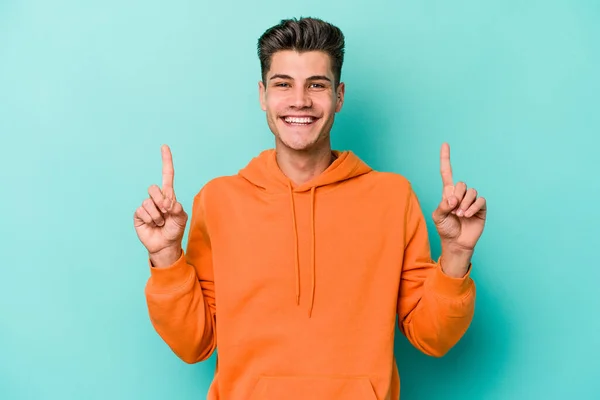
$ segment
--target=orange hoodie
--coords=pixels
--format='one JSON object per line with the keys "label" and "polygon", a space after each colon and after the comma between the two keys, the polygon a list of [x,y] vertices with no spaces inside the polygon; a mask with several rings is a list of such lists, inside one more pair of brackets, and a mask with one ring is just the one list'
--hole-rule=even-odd
{"label": "orange hoodie", "polygon": [[335,151],[337,158],[328,169],[308,183],[296,187],[278,168],[274,150],[266,150],[254,159],[236,175],[217,178],[207,183],[194,198],[187,248],[173,265],[163,268],[150,267],[151,274],[145,290],[151,321],[159,335],[183,361],[193,363],[208,359],[218,346],[217,368],[208,395],[209,400],[309,399],[366,400],[399,398],[400,382],[393,349],[396,317],[401,331],[416,348],[431,356],[442,356],[457,342],[468,328],[474,311],[475,287],[469,274],[463,278],[450,278],[431,258],[425,220],[410,183],[400,175],[374,171],[351,152]]}

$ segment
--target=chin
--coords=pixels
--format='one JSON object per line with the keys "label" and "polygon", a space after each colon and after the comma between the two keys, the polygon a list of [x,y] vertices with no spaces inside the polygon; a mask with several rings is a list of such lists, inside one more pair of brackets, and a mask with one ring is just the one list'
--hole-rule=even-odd
{"label": "chin", "polygon": [[291,129],[287,127],[283,127],[283,129],[279,128],[277,132],[277,137],[280,142],[287,147],[298,151],[310,149],[312,147],[318,142],[320,135],[319,131],[315,132],[310,130],[297,130]]}
{"label": "chin", "polygon": [[304,151],[309,150],[315,146],[316,140],[296,140],[280,136],[278,136],[279,141],[286,147],[295,151]]}

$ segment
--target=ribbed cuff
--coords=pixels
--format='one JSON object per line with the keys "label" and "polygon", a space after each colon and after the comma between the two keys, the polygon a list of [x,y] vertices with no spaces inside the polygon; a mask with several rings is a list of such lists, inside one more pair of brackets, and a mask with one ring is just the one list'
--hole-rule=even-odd
{"label": "ribbed cuff", "polygon": [[457,298],[464,297],[471,289],[474,283],[470,275],[471,274],[472,264],[470,264],[467,273],[461,278],[450,277],[444,273],[438,260],[435,271],[430,282],[430,286],[433,291],[442,296],[449,298]]}
{"label": "ribbed cuff", "polygon": [[149,259],[148,262],[151,275],[150,277],[149,284],[152,290],[158,292],[171,292],[186,284],[195,272],[192,266],[187,264],[184,253],[182,250],[180,257],[172,264],[166,267],[154,267]]}

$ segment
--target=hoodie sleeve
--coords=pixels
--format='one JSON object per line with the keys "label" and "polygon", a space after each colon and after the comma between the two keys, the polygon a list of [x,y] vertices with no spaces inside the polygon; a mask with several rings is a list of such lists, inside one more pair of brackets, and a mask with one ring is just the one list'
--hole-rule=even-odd
{"label": "hoodie sleeve", "polygon": [[152,325],[160,336],[177,356],[187,363],[194,363],[208,359],[216,349],[216,337],[215,333],[216,319],[215,297],[211,248],[207,230],[201,191],[194,199],[187,248],[176,262],[168,267],[156,268],[150,264],[150,277],[145,288],[145,292],[149,315]]}
{"label": "hoodie sleeve", "polygon": [[398,302],[399,328],[412,345],[427,355],[438,357],[445,355],[462,337],[472,321],[476,294],[475,285],[470,275],[471,269],[463,278],[453,278],[443,273],[439,263],[431,259],[429,242],[425,220],[416,195],[411,189],[406,218],[406,240]]}

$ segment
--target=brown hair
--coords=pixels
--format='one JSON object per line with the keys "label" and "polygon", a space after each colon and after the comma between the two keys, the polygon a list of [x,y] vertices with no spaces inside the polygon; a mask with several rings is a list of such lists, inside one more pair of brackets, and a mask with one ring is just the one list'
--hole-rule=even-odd
{"label": "brown hair", "polygon": [[266,73],[270,69],[272,57],[277,51],[292,50],[300,52],[311,51],[323,51],[329,55],[335,79],[335,86],[339,84],[341,77],[341,71],[343,62],[345,41],[342,31],[337,27],[320,19],[307,17],[298,19],[284,19],[278,24],[266,30],[258,40],[258,56],[260,60],[262,79],[265,83]]}

